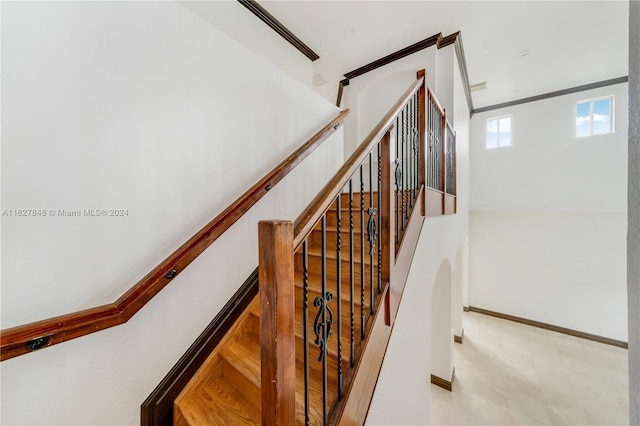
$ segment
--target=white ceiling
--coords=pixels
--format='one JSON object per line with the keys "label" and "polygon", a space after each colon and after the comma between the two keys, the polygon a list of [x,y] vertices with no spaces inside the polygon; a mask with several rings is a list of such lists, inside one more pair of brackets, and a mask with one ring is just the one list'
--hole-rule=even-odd
{"label": "white ceiling", "polygon": [[[487,89],[473,93],[474,108],[478,108],[627,75],[628,71],[628,1],[307,1],[263,1],[259,3],[322,57],[314,67],[314,71],[330,76],[343,74],[439,32],[445,35],[461,30],[471,85],[487,81]],[[349,26],[356,30],[351,36],[344,30]],[[528,55],[520,56],[522,51],[528,51]]]}

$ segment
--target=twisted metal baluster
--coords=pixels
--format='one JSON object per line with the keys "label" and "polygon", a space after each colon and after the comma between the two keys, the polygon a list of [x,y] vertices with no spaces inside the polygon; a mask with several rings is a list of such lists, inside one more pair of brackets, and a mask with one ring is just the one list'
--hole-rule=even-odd
{"label": "twisted metal baluster", "polygon": [[309,312],[308,305],[308,275],[309,277],[308,269],[308,241],[305,239],[302,246],[303,264],[303,334],[304,356],[304,401],[305,421],[305,425],[309,425],[309,356],[308,331],[308,316]]}
{"label": "twisted metal baluster", "polygon": [[[378,212],[382,212],[381,207],[381,200],[382,196],[381,189],[382,176],[381,155],[381,144],[379,141],[377,147],[378,171],[378,181],[377,186],[378,192],[377,200]],[[382,252],[382,242],[381,232],[378,233],[378,249],[377,282],[377,291],[379,295],[381,292],[381,274]],[[381,221],[379,218],[380,223],[381,225]]]}
{"label": "twisted metal baluster", "polygon": [[365,278],[364,263],[364,196],[363,165],[360,165],[359,169],[360,173],[360,273],[361,307],[360,311],[361,333],[361,340],[364,340],[365,336],[364,331],[365,318],[364,313],[365,289],[364,278]]}
{"label": "twisted metal baluster", "polygon": [[340,192],[336,200],[337,215],[336,226],[336,257],[337,281],[336,285],[337,301],[337,335],[338,355],[337,359],[338,381],[338,399],[342,401],[342,345],[341,341],[342,331],[342,308],[341,285],[341,199],[342,195]]}
{"label": "twisted metal baluster", "polygon": [[349,216],[350,238],[350,367],[353,368],[355,364],[355,349],[354,345],[355,335],[355,320],[354,313],[355,309],[354,302],[355,298],[354,283],[354,274],[355,270],[354,265],[354,225],[353,202],[353,180],[349,179]]}

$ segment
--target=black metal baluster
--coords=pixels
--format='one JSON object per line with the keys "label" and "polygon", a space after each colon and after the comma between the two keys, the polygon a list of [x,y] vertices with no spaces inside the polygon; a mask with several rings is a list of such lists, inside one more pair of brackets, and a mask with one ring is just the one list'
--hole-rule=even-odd
{"label": "black metal baluster", "polygon": [[342,304],[341,281],[341,200],[342,194],[339,194],[336,200],[337,215],[336,228],[336,257],[337,281],[336,285],[337,301],[337,340],[338,354],[337,358],[338,390],[338,399],[342,401],[342,345],[341,341],[342,331]]}
{"label": "black metal baluster", "polygon": [[305,421],[305,425],[309,425],[309,356],[308,333],[308,254],[308,241],[305,239],[302,246],[303,264],[303,334],[304,356],[304,401]]}
{"label": "black metal baluster", "polygon": [[322,378],[323,412],[323,424],[327,425],[327,404],[329,403],[328,398],[328,382],[327,378],[328,374],[327,361],[328,338],[331,332],[327,316],[328,303],[331,298],[328,293],[326,288],[327,284],[326,263],[326,213],[321,220],[321,233],[322,231],[321,246],[322,274],[322,286],[321,284],[322,297],[324,300],[324,309],[322,309],[322,331],[324,339],[324,344],[322,358]]}
{"label": "black metal baluster", "polygon": [[360,317],[361,333],[361,340],[365,339],[364,330],[365,319],[364,312],[365,290],[364,278],[365,280],[364,263],[364,196],[363,165],[360,165],[359,169],[360,173],[360,279],[361,301]]}
{"label": "black metal baluster", "polygon": [[415,195],[415,159],[413,143],[415,135],[414,134],[414,94],[409,101],[409,114],[410,120],[409,131],[409,150],[410,166],[409,164],[410,174],[409,185],[410,191],[409,204],[409,208],[412,209]]}
{"label": "black metal baluster", "polygon": [[[381,184],[382,180],[381,151],[381,142],[378,142],[377,147],[378,173],[377,194],[377,203],[379,218],[379,222],[381,227],[381,220],[382,212],[381,208],[382,188]],[[377,279],[377,291],[379,295],[381,292],[381,274],[382,252],[382,245],[381,232],[378,232],[378,252]]]}
{"label": "black metal baluster", "polygon": [[398,157],[400,150],[399,151],[400,135],[400,114],[396,119],[396,133],[395,170],[394,174],[395,180],[395,238],[396,250],[400,241],[399,222],[400,217],[399,214],[400,209],[399,198],[399,182],[401,175],[400,164],[400,160]]}
{"label": "black metal baluster", "polygon": [[353,368],[355,364],[355,349],[354,345],[355,335],[355,323],[354,312],[355,308],[354,303],[355,294],[354,287],[354,225],[353,202],[353,191],[352,178],[349,181],[349,218],[350,240],[350,367]]}
{"label": "black metal baluster", "polygon": [[422,175],[420,172],[420,167],[422,159],[422,150],[420,144],[420,130],[422,123],[422,118],[420,115],[420,96],[416,96],[417,105],[416,110],[416,147],[417,152],[416,161],[416,174],[418,175],[418,179],[416,181],[416,190],[420,190]]}
{"label": "black metal baluster", "polygon": [[404,207],[404,198],[405,192],[404,187],[405,175],[404,171],[405,165],[404,149],[405,141],[404,143],[405,127],[405,122],[404,109],[402,109],[402,139],[400,142],[400,146],[402,149],[400,156],[400,165],[401,169],[400,180],[400,189],[402,196],[400,197],[400,201],[402,204],[401,213],[403,214],[400,216],[402,221],[400,224],[400,229],[404,235],[404,214],[405,216]]}
{"label": "black metal baluster", "polygon": [[376,213],[376,209],[373,208],[373,185],[372,162],[373,157],[371,151],[369,154],[369,207],[368,211],[369,215],[369,219],[367,229],[370,248],[369,253],[369,258],[370,262],[369,266],[370,272],[370,281],[369,285],[370,295],[370,315],[373,315],[374,311],[373,301],[374,299],[374,269],[373,254],[375,250],[376,226],[375,217]]}
{"label": "black metal baluster", "polygon": [[436,175],[435,170],[435,166],[436,166],[434,161],[436,148],[436,109],[434,104],[432,102],[432,147],[430,151],[431,173],[432,184],[432,188],[437,189]]}
{"label": "black metal baluster", "polygon": [[413,156],[414,160],[413,165],[414,169],[413,190],[413,200],[414,206],[418,201],[418,191],[420,187],[420,121],[418,116],[420,113],[420,98],[416,92],[413,104]]}

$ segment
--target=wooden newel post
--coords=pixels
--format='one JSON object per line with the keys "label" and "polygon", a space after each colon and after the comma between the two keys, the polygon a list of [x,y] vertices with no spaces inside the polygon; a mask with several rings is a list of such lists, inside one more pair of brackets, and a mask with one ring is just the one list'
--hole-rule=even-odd
{"label": "wooden newel post", "polygon": [[426,207],[425,203],[426,197],[426,163],[427,159],[426,152],[426,105],[427,101],[426,94],[426,72],[424,69],[417,72],[417,78],[423,78],[423,83],[418,92],[419,104],[419,134],[420,142],[419,147],[421,160],[419,173],[420,179],[420,187],[424,186],[422,194],[421,207],[421,215],[425,217],[426,211]]}
{"label": "wooden newel post", "polygon": [[295,375],[296,361],[294,320],[295,316],[294,281],[293,223],[289,221],[260,221],[259,226],[259,269],[261,361],[262,425],[277,425],[286,426],[293,425],[295,421]]}
{"label": "wooden newel post", "polygon": [[[391,276],[391,266],[395,257],[395,237],[393,233],[394,213],[394,209],[392,205],[394,198],[394,188],[392,167],[393,161],[391,148],[395,141],[392,140],[392,128],[390,128],[383,137],[380,142],[381,146],[381,187],[379,196],[381,197],[381,212],[379,213],[380,221],[381,245],[380,249],[383,254],[381,266],[381,279],[383,283],[390,282]],[[390,291],[388,291],[385,301],[385,325],[391,326],[391,318],[389,298]]]}

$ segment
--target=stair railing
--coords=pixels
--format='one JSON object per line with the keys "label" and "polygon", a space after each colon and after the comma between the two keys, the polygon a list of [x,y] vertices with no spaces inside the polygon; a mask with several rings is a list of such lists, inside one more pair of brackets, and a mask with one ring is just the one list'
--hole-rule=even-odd
{"label": "stair railing", "polygon": [[445,187],[445,214],[454,214],[457,210],[457,183],[456,178],[457,174],[456,153],[456,134],[453,130],[449,122],[446,122],[445,171],[446,180]]}
{"label": "stair railing", "polygon": [[426,116],[425,73],[421,70],[415,81],[294,223],[287,221],[264,221],[259,223],[259,259],[261,318],[261,348],[262,425],[302,424],[338,424],[343,414],[374,322],[383,311],[386,325],[390,325],[389,284],[397,253],[401,250],[414,210],[419,207],[418,216],[424,215],[425,169],[425,120]]}
{"label": "stair railing", "polygon": [[300,147],[279,164],[212,220],[114,302],[104,305],[6,329],[0,331],[0,362],[8,359],[108,328],[125,323],[177,276],[197,257],[235,223],[270,190],[339,128],[349,113],[348,109],[341,112],[332,119]]}

